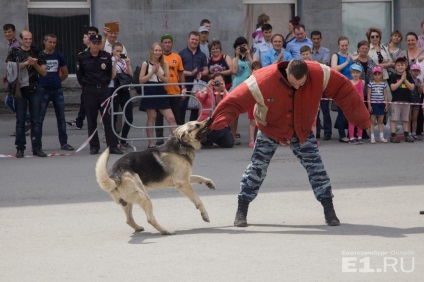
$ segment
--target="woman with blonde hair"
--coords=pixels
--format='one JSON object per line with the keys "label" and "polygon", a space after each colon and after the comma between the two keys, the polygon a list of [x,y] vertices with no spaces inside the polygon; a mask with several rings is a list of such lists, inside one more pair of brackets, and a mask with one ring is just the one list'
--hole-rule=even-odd
{"label": "woman with blonde hair", "polygon": [[[156,84],[149,86],[150,85],[144,87],[144,96],[166,95],[167,93],[162,85],[155,85],[160,84],[167,83],[169,79],[169,68],[168,64],[164,59],[162,43],[156,42],[151,45],[149,56],[149,60],[142,63],[139,79],[141,84]],[[148,112],[147,113],[146,133],[148,138],[148,148],[155,148],[155,141],[153,138],[153,127],[155,124],[156,112],[158,109],[165,118],[170,126],[176,126],[176,122],[167,97],[158,97],[152,98],[148,98],[142,98],[141,100],[139,110]],[[171,127],[171,132],[174,130]]]}

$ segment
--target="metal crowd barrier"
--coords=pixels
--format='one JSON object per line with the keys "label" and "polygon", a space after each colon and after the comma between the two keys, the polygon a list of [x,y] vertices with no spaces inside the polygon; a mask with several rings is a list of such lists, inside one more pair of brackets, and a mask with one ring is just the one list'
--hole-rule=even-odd
{"label": "metal crowd barrier", "polygon": [[[189,83],[175,83],[153,84],[133,84],[123,85],[119,87],[113,92],[110,104],[112,131],[118,139],[127,141],[134,150],[137,148],[133,145],[133,141],[166,139],[169,137],[148,137],[145,130],[150,128],[154,129],[161,128],[166,129],[174,127],[175,128],[180,125],[172,126],[168,125],[158,126],[138,126],[134,124],[134,118],[132,124],[126,119],[125,112],[126,109],[132,101],[133,105],[142,99],[163,97],[170,98],[185,97],[188,99],[196,99],[199,103],[200,106],[199,111],[199,119],[202,115],[203,111],[210,111],[210,115],[212,113],[216,105],[214,103],[215,99],[211,99],[212,103],[210,108],[203,108],[200,102],[191,91],[178,95],[172,95],[164,93],[159,93],[158,95],[146,96],[144,94],[145,87],[158,86],[156,85],[169,86],[184,86],[191,85],[193,86],[198,85],[200,89],[207,88],[208,94],[212,97],[213,93],[206,83],[202,82],[193,82]],[[126,88],[134,88],[137,87],[141,87],[141,95],[139,94],[132,97],[126,102],[121,111],[115,108],[114,103],[114,99],[118,96],[117,92],[121,89]],[[127,123],[131,128],[130,133],[131,135],[132,130],[136,130],[141,131],[141,136],[139,137],[122,138],[116,130],[116,125],[114,121],[115,116],[122,119],[122,124]],[[166,119],[164,117],[164,123],[166,123]]]}

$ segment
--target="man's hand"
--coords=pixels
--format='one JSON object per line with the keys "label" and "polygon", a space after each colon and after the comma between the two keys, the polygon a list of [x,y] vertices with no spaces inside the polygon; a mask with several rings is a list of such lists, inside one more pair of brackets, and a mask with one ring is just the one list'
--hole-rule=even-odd
{"label": "man's hand", "polygon": [[38,60],[37,58],[29,57],[28,57],[27,61],[26,61],[28,65],[35,66],[33,65],[37,64]]}
{"label": "man's hand", "polygon": [[194,68],[191,72],[191,76],[195,76],[198,72],[197,66],[196,68]]}
{"label": "man's hand", "polygon": [[105,26],[103,29],[103,34],[106,38],[110,33],[111,32],[110,28]]}

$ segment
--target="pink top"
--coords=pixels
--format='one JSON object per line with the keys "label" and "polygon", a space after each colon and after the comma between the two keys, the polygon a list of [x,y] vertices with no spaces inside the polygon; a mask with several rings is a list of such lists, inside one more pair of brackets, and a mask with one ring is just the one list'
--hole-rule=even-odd
{"label": "pink top", "polygon": [[361,80],[356,84],[354,84],[354,86],[359,95],[364,102],[364,91],[363,93],[364,87],[364,82],[365,81]]}

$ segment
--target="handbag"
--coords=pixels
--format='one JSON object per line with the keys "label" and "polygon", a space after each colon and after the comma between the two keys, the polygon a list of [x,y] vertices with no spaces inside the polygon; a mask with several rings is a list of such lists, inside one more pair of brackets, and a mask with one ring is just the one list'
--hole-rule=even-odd
{"label": "handbag", "polygon": [[132,76],[124,72],[120,66],[118,65],[122,72],[118,73],[116,73],[115,81],[117,85],[116,86],[118,87],[124,85],[128,85],[132,83]]}

